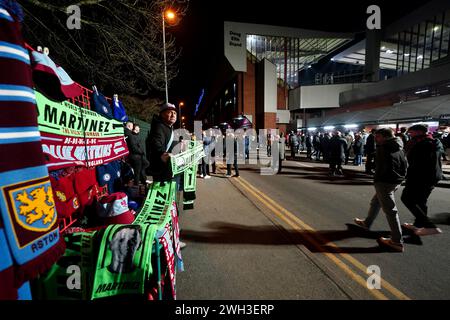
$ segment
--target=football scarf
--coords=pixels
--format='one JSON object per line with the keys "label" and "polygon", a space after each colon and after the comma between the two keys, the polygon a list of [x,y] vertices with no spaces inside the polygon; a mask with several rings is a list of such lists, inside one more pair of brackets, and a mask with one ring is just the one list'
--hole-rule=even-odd
{"label": "football scarf", "polygon": [[[2,1],[0,5],[1,12],[0,19],[0,155],[0,228],[2,228],[2,251],[6,251],[5,246],[10,253],[2,252],[1,273],[8,272],[13,280],[13,292],[6,293],[17,297],[17,290],[27,281],[48,270],[64,251],[64,242],[60,240],[53,194],[44,160],[37,120],[36,104],[32,80],[29,55],[24,46],[19,24]],[[6,285],[4,290],[11,290],[10,285]]]}
{"label": "football scarf", "polygon": [[42,139],[42,145],[49,170],[55,170],[67,167],[76,166],[97,166],[108,163],[128,155],[128,149],[124,137],[124,128],[121,122],[111,119],[107,119],[97,112],[77,106],[67,101],[61,103],[52,101],[37,91],[35,91],[36,100],[39,114],[38,119],[39,129]]}
{"label": "football scarf", "polygon": [[171,216],[172,220],[173,236],[174,246],[177,259],[177,267],[179,271],[184,271],[184,265],[181,253],[180,240],[179,241],[180,231],[178,221],[178,212],[176,203],[175,200],[172,204]]}
{"label": "football scarf", "polygon": [[156,232],[156,227],[153,225],[111,225],[106,228],[101,239],[94,278],[92,294],[92,299],[128,294],[136,294],[140,295],[144,294],[144,290],[145,280],[149,278],[152,272],[151,267],[151,257],[152,247]]}
{"label": "football scarf", "polygon": [[125,107],[124,107],[122,102],[119,100],[115,98],[114,97],[111,106],[112,111],[113,109],[113,115],[116,120],[123,122],[127,122],[129,119],[126,113]]}
{"label": "football scarf", "polygon": [[[51,269],[37,280],[34,287],[35,298],[38,300],[77,300],[90,298],[89,294],[91,286],[88,276],[92,274],[93,267],[92,258],[95,254],[93,251],[92,242],[94,233],[81,232],[65,235],[64,239],[66,243],[66,250],[63,256],[53,265]],[[89,254],[86,256],[86,251]]]}
{"label": "football scarf", "polygon": [[195,141],[191,141],[187,150],[175,155],[170,156],[171,163],[171,167],[173,176],[177,175],[183,172],[194,164],[198,164],[198,162],[201,158],[205,156],[202,143]]}
{"label": "football scarf", "polygon": [[[183,187],[183,210],[189,210],[194,208],[194,201],[196,198],[195,190],[196,192],[197,170],[197,166],[198,166],[197,162],[192,162],[190,166],[188,166],[184,172]],[[189,145],[189,151],[199,147],[192,141]]]}
{"label": "football scarf", "polygon": [[170,209],[175,196],[176,188],[176,182],[154,182],[151,186],[141,210],[136,217],[133,224],[141,224],[145,225],[148,224],[155,225],[158,230],[163,228],[170,220]]}
{"label": "football scarf", "polygon": [[185,210],[189,210],[194,208],[194,200],[196,199],[196,195],[195,193],[196,189],[197,173],[197,163],[192,163],[190,167],[189,167],[184,171],[183,188],[183,209]]}

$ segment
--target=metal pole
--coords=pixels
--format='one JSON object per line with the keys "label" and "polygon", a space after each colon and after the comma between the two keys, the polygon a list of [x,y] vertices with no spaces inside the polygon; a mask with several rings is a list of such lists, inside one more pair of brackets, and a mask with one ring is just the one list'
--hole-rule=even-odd
{"label": "metal pole", "polygon": [[164,62],[164,66],[165,84],[166,102],[167,104],[168,102],[168,88],[167,71],[166,52],[165,32],[165,23],[164,10],[162,13],[162,17],[163,35],[163,44]]}

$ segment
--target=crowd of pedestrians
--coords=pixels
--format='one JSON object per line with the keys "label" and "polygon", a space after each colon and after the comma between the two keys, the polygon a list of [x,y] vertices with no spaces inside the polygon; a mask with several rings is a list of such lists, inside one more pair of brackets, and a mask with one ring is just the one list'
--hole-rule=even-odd
{"label": "crowd of pedestrians", "polygon": [[[354,166],[361,166],[365,155],[365,172],[374,178],[374,186],[375,192],[370,202],[366,218],[355,218],[354,223],[368,231],[381,209],[385,213],[391,232],[391,237],[382,237],[377,240],[380,245],[398,252],[404,252],[403,236],[406,229],[418,236],[438,234],[442,232],[429,218],[427,202],[433,190],[440,180],[445,179],[442,168],[442,160],[447,161],[446,150],[449,144],[449,136],[447,132],[437,132],[431,135],[425,125],[418,124],[407,128],[401,128],[396,134],[391,128],[373,129],[368,134],[364,131],[355,134],[349,131],[343,134],[337,130],[332,133],[297,134],[291,132],[288,140],[291,148],[291,156],[294,161],[297,152],[305,150],[307,158],[319,161],[321,158],[330,165],[330,175],[343,175],[342,164],[348,164],[352,152]],[[413,223],[407,222],[401,224],[395,199],[395,193],[403,183],[404,187],[400,199],[415,219]]]}

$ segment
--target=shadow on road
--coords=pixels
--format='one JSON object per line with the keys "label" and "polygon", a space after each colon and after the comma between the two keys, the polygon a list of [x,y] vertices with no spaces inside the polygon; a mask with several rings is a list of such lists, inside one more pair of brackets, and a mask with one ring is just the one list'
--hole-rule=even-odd
{"label": "shadow on road", "polygon": [[446,225],[450,225],[450,213],[446,212],[444,213],[439,213],[435,214],[430,218],[433,223],[437,224]]}
{"label": "shadow on road", "polygon": [[373,185],[373,177],[362,172],[357,171],[349,169],[344,169],[344,176],[329,176],[329,169],[324,167],[303,167],[291,166],[287,165],[283,167],[283,171],[279,175],[285,176],[298,179],[306,179],[319,181],[323,183],[329,184],[348,185]]}
{"label": "shadow on road", "polygon": [[[311,252],[334,253],[377,253],[385,251],[377,245],[370,247],[340,247],[329,243],[333,242],[351,238],[366,238],[375,240],[382,236],[389,236],[389,231],[366,231],[357,226],[350,224],[346,224],[347,230],[321,230],[315,231],[305,230],[299,231],[279,229],[268,226],[248,226],[223,222],[212,222],[207,227],[216,231],[197,231],[185,229],[180,233],[183,240],[213,244],[232,244],[277,245],[292,245],[292,244],[305,246]],[[405,242],[413,244],[422,244],[415,241]]]}

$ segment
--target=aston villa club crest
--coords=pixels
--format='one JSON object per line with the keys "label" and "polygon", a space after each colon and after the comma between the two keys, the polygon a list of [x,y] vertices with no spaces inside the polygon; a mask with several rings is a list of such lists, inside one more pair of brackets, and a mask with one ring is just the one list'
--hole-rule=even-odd
{"label": "aston villa club crest", "polygon": [[42,182],[26,184],[19,184],[7,187],[4,190],[8,204],[14,213],[15,222],[25,229],[32,231],[46,231],[52,228],[56,221],[57,217],[53,195],[53,191],[48,180]]}
{"label": "aston villa club crest", "polygon": [[[0,189],[0,213],[2,217],[3,227],[9,240],[10,246],[16,260],[20,263],[27,262],[46,250],[59,241],[59,230],[57,222],[57,214],[54,195],[48,176],[44,175],[49,173],[44,166],[25,170],[27,171],[20,176],[7,173],[2,176],[0,181],[4,183]],[[31,177],[39,175],[38,178],[26,180],[22,177]]]}

